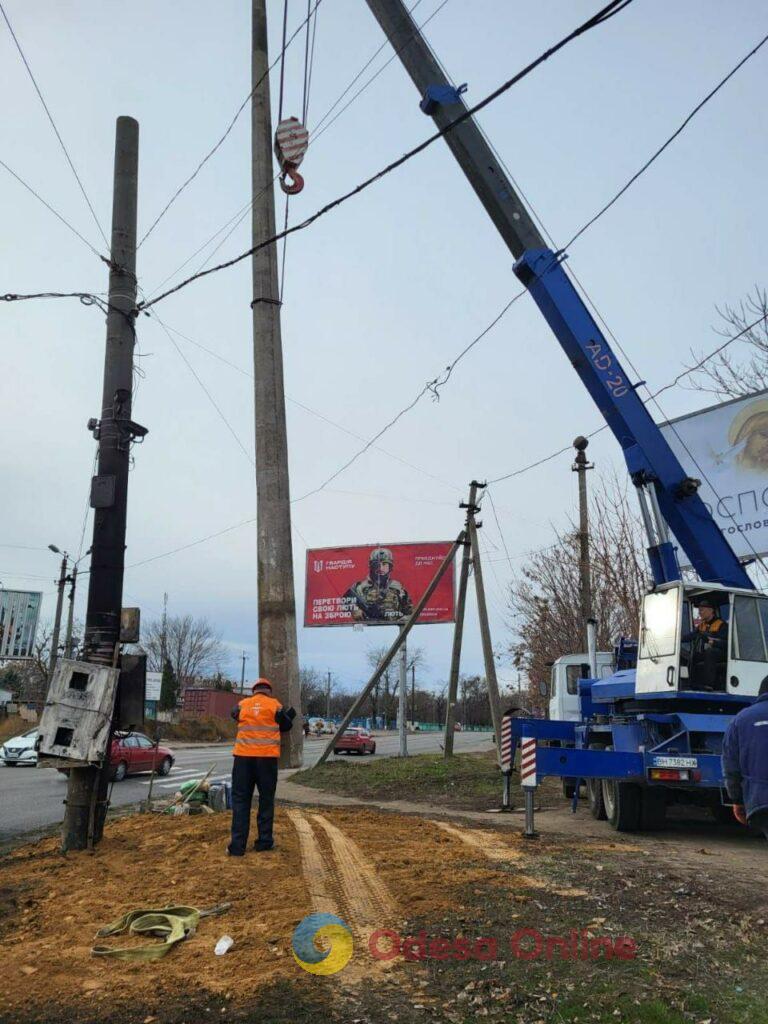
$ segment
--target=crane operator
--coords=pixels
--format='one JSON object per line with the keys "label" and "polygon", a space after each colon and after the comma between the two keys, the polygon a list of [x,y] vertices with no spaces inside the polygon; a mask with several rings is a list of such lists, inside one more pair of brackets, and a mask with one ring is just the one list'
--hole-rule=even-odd
{"label": "crane operator", "polygon": [[728,625],[720,616],[718,604],[711,598],[702,598],[697,605],[699,619],[693,631],[683,635],[682,641],[691,645],[689,658],[690,688],[695,690],[718,691],[726,691],[726,666],[728,651]]}

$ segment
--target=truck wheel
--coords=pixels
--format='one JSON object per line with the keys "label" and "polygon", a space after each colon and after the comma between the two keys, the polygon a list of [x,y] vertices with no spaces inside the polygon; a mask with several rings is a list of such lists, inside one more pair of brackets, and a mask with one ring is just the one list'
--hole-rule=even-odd
{"label": "truck wheel", "polygon": [[588,803],[590,812],[593,818],[600,821],[605,820],[607,816],[603,796],[602,780],[598,779],[588,779],[586,782]]}
{"label": "truck wheel", "polygon": [[658,830],[665,828],[666,810],[666,795],[663,789],[650,788],[641,790],[641,807],[640,822],[642,830]]}
{"label": "truck wheel", "polygon": [[604,779],[602,783],[602,793],[607,819],[612,828],[619,832],[636,831],[640,830],[641,824],[641,792],[639,787],[634,783],[619,782],[614,779]]}

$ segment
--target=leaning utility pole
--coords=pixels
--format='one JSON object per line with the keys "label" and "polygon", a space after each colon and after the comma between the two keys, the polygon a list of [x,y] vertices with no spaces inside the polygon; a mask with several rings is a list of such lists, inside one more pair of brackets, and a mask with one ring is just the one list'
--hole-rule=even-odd
{"label": "leaning utility pole", "polygon": [[580,558],[579,564],[580,580],[580,605],[582,624],[585,638],[587,635],[587,625],[592,617],[591,567],[589,542],[588,505],[586,472],[595,467],[588,462],[585,452],[589,442],[587,438],[580,436],[572,442],[577,454],[571,470],[578,474],[579,505],[579,536]]}
{"label": "leaning utility pole", "polygon": [[63,601],[64,590],[67,580],[67,555],[63,553],[58,584],[58,588],[57,601],[54,622],[51,640],[51,647],[49,661],[48,683],[52,680],[58,656],[58,651]]}
{"label": "leaning utility pole", "polygon": [[[128,479],[131,442],[147,432],[131,421],[136,301],[136,240],[139,124],[132,117],[118,117],[116,131],[113,204],[106,349],[100,419],[90,422],[98,444],[98,472],[92,483],[91,504],[95,509],[91,564],[84,640],[81,656],[83,661],[110,666],[118,665],[126,531]],[[106,793],[110,769],[108,744],[103,767],[77,767],[70,770],[62,835],[62,850],[83,849],[100,841],[107,809]]]}
{"label": "leaning utility pole", "polygon": [[447,701],[444,740],[444,757],[452,757],[454,748],[455,709],[457,698],[467,591],[471,556],[471,545],[468,538],[469,522],[469,515],[478,511],[476,500],[478,483],[472,480],[467,503],[463,503],[459,506],[468,510],[466,523],[467,537],[464,544],[458,592]]}
{"label": "leaning utility pole", "polygon": [[[270,679],[280,703],[296,708],[300,726],[301,700],[297,645],[285,403],[276,246],[271,245],[254,252],[252,259],[253,294],[252,299],[254,345],[257,530],[259,675]],[[254,246],[275,234],[273,139],[270,100],[266,0],[252,0],[252,233]],[[299,726],[284,736],[280,764],[284,767],[298,767],[302,764],[303,732]]]}

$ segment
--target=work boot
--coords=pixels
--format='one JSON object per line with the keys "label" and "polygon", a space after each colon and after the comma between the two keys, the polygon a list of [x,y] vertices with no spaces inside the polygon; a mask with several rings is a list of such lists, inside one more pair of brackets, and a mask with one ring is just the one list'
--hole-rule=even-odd
{"label": "work boot", "polygon": [[226,854],[231,857],[240,857],[244,856],[244,851],[234,851],[229,845],[226,849]]}
{"label": "work boot", "polygon": [[257,840],[254,842],[253,849],[257,852],[264,852],[272,850],[274,847],[274,840]]}

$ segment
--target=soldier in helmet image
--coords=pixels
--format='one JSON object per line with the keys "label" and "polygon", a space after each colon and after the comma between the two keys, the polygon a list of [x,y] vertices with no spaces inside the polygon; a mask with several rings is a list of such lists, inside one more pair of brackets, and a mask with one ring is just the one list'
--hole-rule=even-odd
{"label": "soldier in helmet image", "polygon": [[385,548],[377,548],[371,551],[369,558],[369,576],[350,587],[344,596],[349,600],[352,616],[357,621],[387,621],[396,622],[412,613],[413,604],[407,592],[401,583],[391,578],[394,564],[392,551]]}

